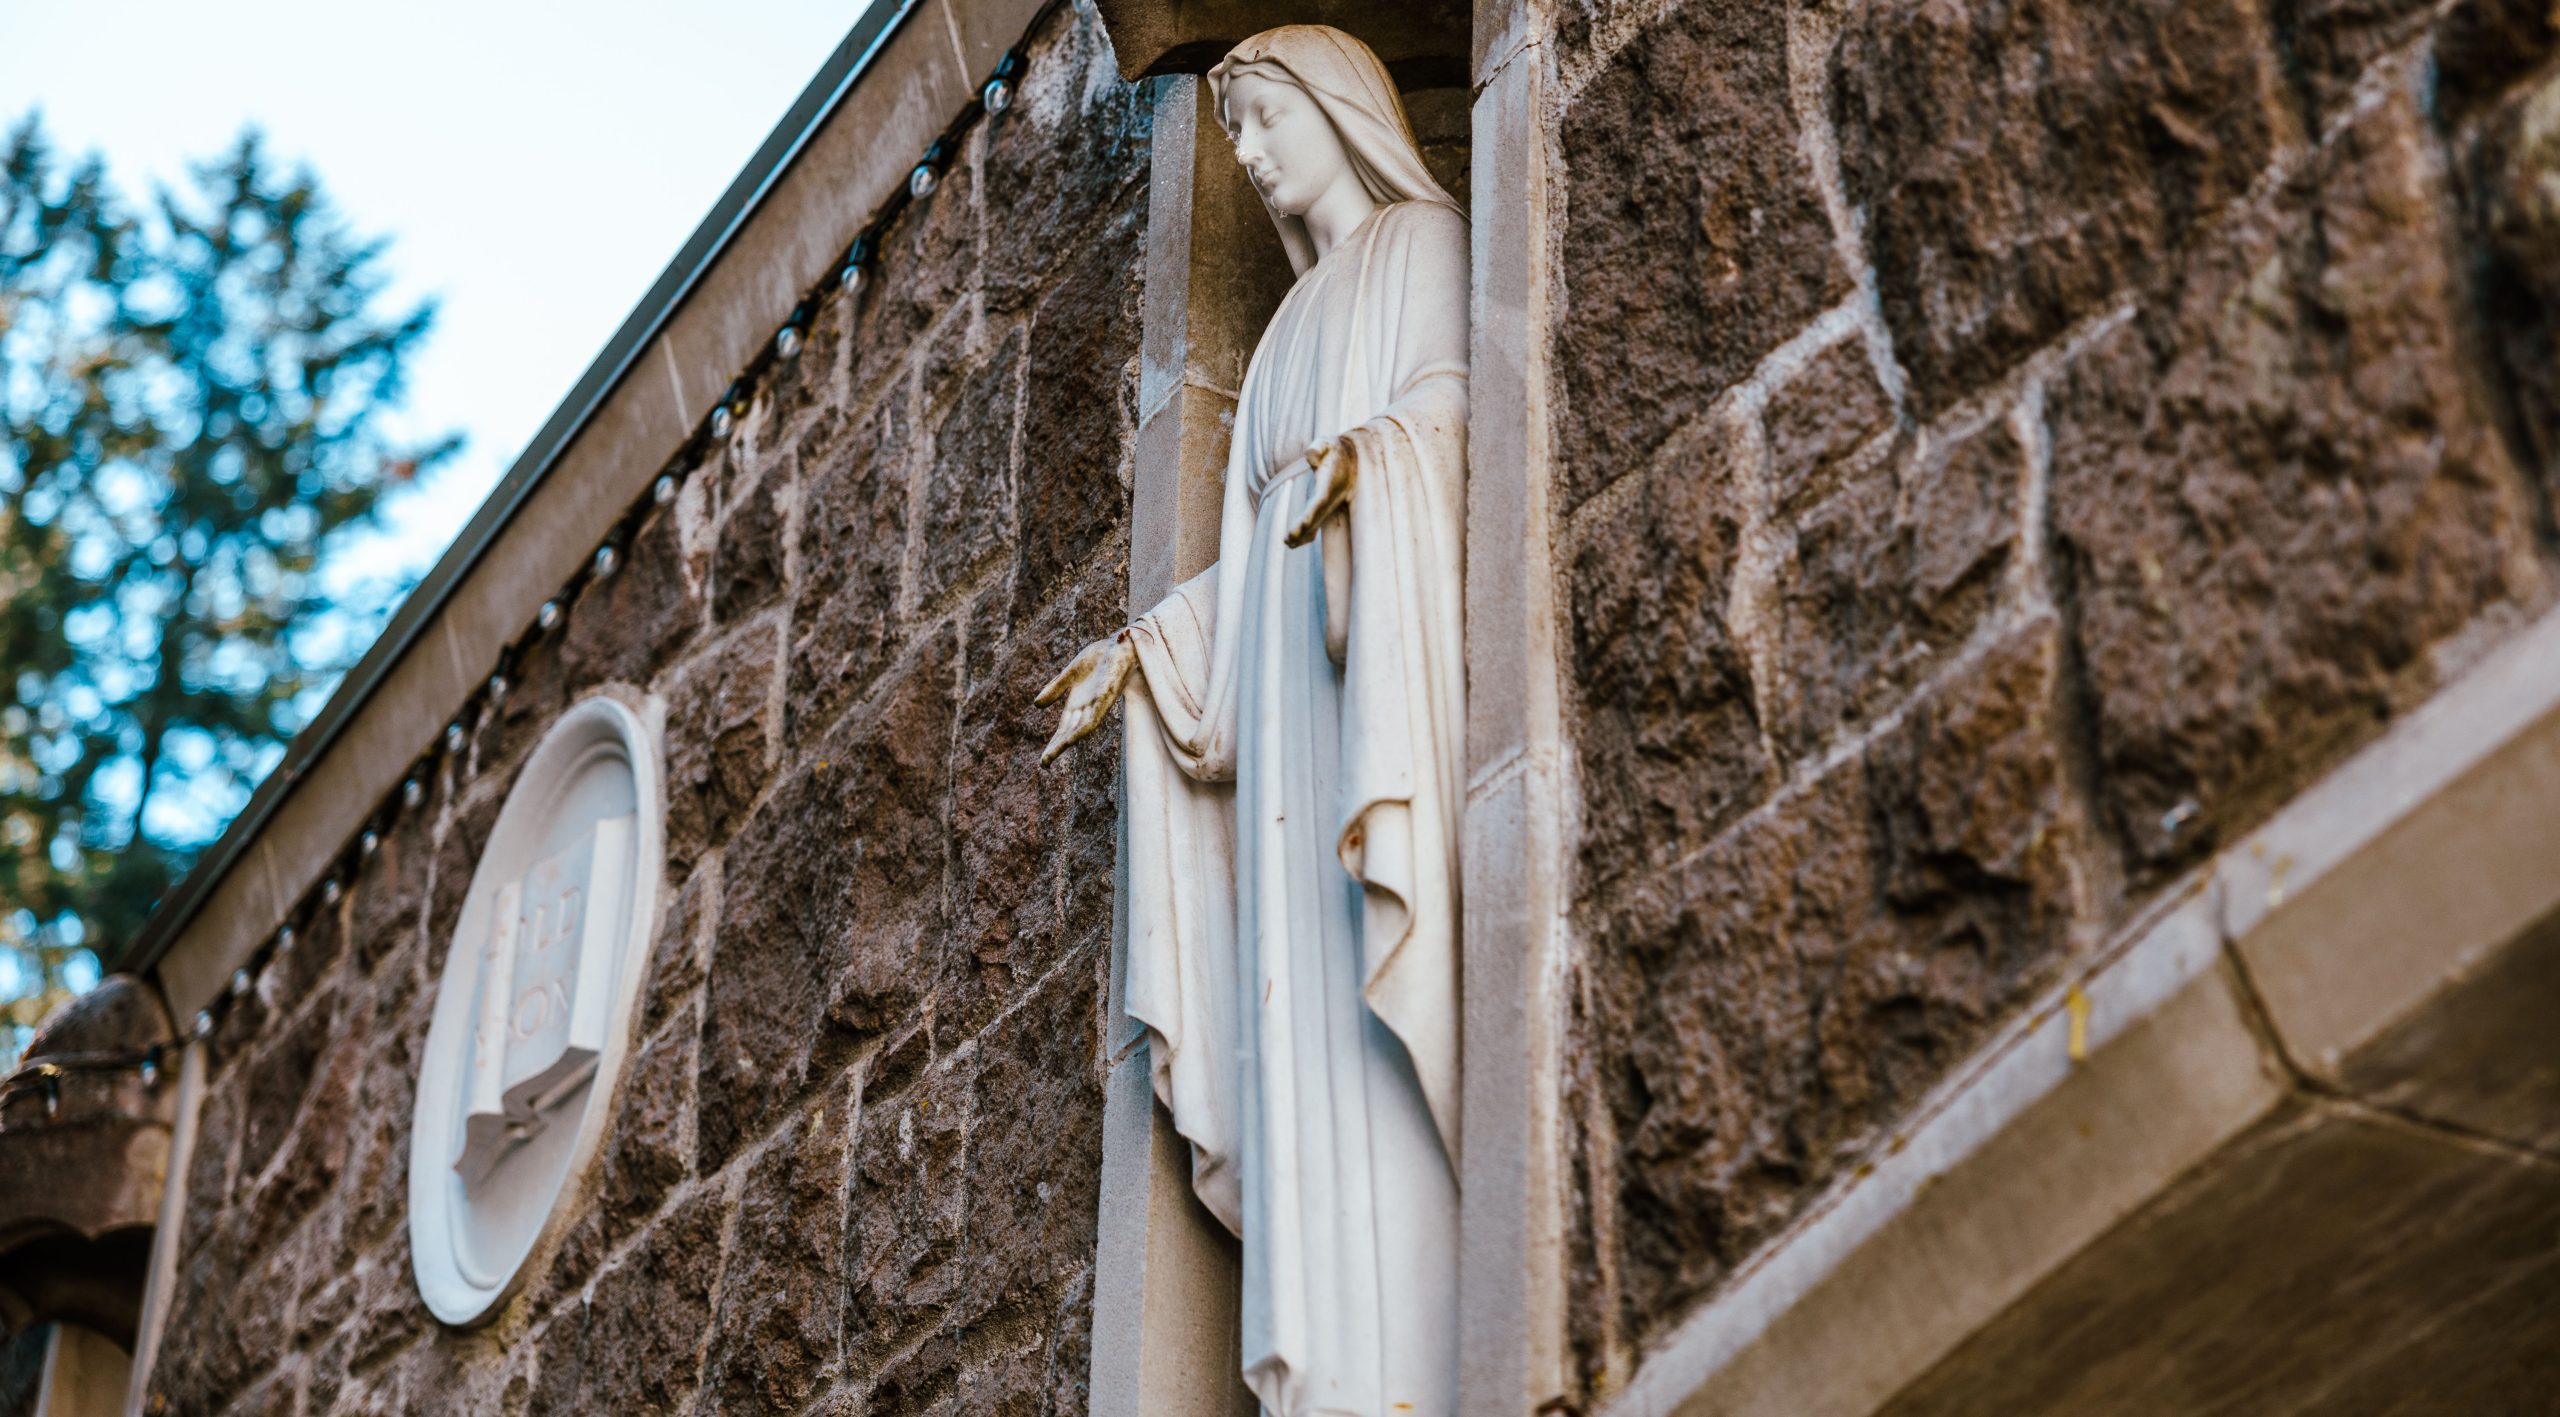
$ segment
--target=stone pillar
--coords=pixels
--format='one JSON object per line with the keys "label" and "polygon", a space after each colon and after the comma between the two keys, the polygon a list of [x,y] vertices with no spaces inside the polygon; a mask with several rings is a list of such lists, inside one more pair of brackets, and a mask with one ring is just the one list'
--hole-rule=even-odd
{"label": "stone pillar", "polygon": [[1481,0],[1476,9],[1471,166],[1472,326],[1466,579],[1468,790],[1464,818],[1462,1247],[1460,1265],[1461,1411],[1490,1417],[1546,1411],[1564,1390],[1558,1103],[1565,800],[1558,695],[1545,352],[1547,347],[1546,150],[1539,117],[1548,101],[1552,61],[1533,0]]}
{"label": "stone pillar", "polygon": [[184,1228],[187,1183],[199,1134],[208,1065],[206,1045],[193,1045],[179,1053],[178,1089],[174,1107],[173,1133],[151,1249],[138,1329],[133,1348],[132,1378],[122,1409],[126,1417],[144,1417],[150,1376],[166,1326]]}
{"label": "stone pillar", "polygon": [[132,1361],[115,1341],[76,1323],[63,1322],[54,1327],[33,1417],[118,1417],[126,1408]]}
{"label": "stone pillar", "polygon": [[[1133,466],[1129,611],[1142,613],[1217,556],[1224,467],[1237,392],[1256,339],[1290,282],[1289,266],[1258,200],[1231,158],[1200,78],[1184,75],[1159,80],[1156,96],[1143,319],[1140,417]],[[1191,1192],[1187,1152],[1152,1093],[1148,1048],[1123,1008],[1126,918],[1117,922],[1109,1014],[1114,1056],[1106,1100],[1090,1410],[1098,1417],[1218,1417],[1256,1410],[1239,1379],[1240,1249]]]}

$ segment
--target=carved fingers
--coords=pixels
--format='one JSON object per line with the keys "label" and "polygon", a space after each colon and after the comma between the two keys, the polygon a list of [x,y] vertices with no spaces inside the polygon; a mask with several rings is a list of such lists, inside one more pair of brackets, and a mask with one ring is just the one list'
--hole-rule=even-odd
{"label": "carved fingers", "polygon": [[1135,651],[1120,634],[1088,644],[1036,697],[1035,702],[1042,705],[1065,700],[1058,727],[1043,752],[1041,762],[1046,764],[1097,728],[1119,698],[1136,663]]}
{"label": "carved fingers", "polygon": [[1354,490],[1357,473],[1357,458],[1347,438],[1311,445],[1306,457],[1319,481],[1319,490],[1313,505],[1285,536],[1286,545],[1292,548],[1302,547],[1313,541],[1325,521],[1346,508]]}
{"label": "carved fingers", "polygon": [[1055,702],[1091,670],[1100,653],[1113,641],[1095,641],[1082,648],[1035,696],[1035,704],[1045,706]]}

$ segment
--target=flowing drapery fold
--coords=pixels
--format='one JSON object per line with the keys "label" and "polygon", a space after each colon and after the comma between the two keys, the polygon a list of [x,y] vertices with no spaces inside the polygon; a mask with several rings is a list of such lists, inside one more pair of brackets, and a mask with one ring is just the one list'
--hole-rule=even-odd
{"label": "flowing drapery fold", "polygon": [[[1269,1410],[1283,1414],[1453,1411],[1455,1190],[1458,1067],[1456,839],[1463,713],[1459,598],[1466,402],[1466,229],[1452,207],[1419,199],[1384,207],[1300,278],[1247,369],[1228,468],[1219,559],[1125,631],[1139,664],[1127,718],[1126,790],[1130,875],[1127,1010],[1149,1030],[1156,1090],[1192,1151],[1194,1189],[1245,1245],[1246,1377]],[[1334,441],[1358,464],[1355,494],[1310,547],[1283,544],[1319,493],[1304,450]]]}

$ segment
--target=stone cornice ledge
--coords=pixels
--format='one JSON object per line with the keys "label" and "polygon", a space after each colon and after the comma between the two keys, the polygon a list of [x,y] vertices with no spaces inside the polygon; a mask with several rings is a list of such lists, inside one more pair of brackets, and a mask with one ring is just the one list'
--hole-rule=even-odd
{"label": "stone cornice ledge", "polygon": [[2501,1134],[2506,1118],[2464,1106],[2460,1089],[2411,1087],[2403,1065],[2378,1096],[2356,1053],[2447,999],[2560,902],[2548,844],[2560,840],[2560,611],[2522,629],[2270,821],[2168,892],[2114,944],[1998,1035],[1914,1111],[1894,1137],[1649,1352],[1602,1417],[1848,1417],[1881,1407],[2062,1265],[2291,1098],[2385,1111],[2530,1158],[2548,1139]]}

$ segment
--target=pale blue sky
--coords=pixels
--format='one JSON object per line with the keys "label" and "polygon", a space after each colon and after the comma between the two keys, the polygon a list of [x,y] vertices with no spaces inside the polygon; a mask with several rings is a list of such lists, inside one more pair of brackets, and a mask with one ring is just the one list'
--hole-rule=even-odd
{"label": "pale blue sky", "polygon": [[225,149],[246,123],[262,127],[277,158],[308,161],[357,230],[394,239],[388,258],[401,303],[432,293],[442,301],[439,325],[415,367],[410,415],[420,431],[461,430],[470,441],[462,456],[391,503],[389,533],[356,556],[373,572],[430,566],[864,9],[869,0],[764,0],[751,6],[698,0],[451,0],[428,7],[325,0],[0,0],[0,124],[41,107],[48,132],[66,153],[98,151],[130,198]]}

